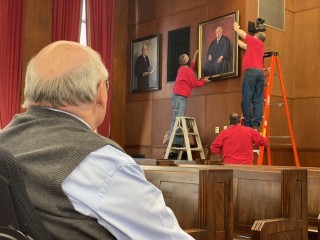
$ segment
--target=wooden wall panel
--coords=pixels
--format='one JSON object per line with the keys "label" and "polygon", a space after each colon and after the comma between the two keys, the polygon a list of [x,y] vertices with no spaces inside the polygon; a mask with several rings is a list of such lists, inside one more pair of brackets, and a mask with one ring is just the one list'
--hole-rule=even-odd
{"label": "wooden wall panel", "polygon": [[[128,13],[128,24],[129,26],[150,21],[153,21],[155,17],[155,9],[156,5],[154,0],[127,0],[127,4],[129,4]],[[126,13],[125,8],[124,8],[120,16],[122,16]]]}
{"label": "wooden wall panel", "polygon": [[127,54],[127,49],[128,29],[127,31],[128,16],[123,14],[123,12],[127,12],[128,8],[128,4],[127,0],[116,0],[115,3],[115,19],[115,32],[114,36],[113,63],[112,75],[110,76],[112,83],[112,87],[113,93],[111,97],[111,118],[110,125],[111,129],[110,134],[110,138],[117,142],[120,146],[124,146],[125,136],[125,128],[123,127],[125,123],[125,104],[126,90],[129,82],[126,80],[128,75],[127,60],[128,58],[122,56],[131,56]]}
{"label": "wooden wall panel", "polygon": [[294,10],[297,11],[305,10],[313,8],[319,8],[320,6],[320,0],[309,0],[305,1],[297,0],[293,0],[294,2]]}
{"label": "wooden wall panel", "polygon": [[153,101],[152,108],[153,109],[152,114],[152,145],[155,146],[162,146],[162,141],[165,134],[170,128],[173,115],[173,109],[171,103],[171,99],[169,98],[165,98],[167,99],[161,99]]}
{"label": "wooden wall panel", "polygon": [[295,117],[293,122],[297,144],[299,147],[306,148],[315,148],[320,149],[320,136],[318,127],[320,118],[320,111],[317,110],[320,109],[320,98],[307,98],[303,99],[297,99],[293,101],[293,106]]}
{"label": "wooden wall panel", "polygon": [[228,126],[229,122],[228,118],[230,113],[235,112],[241,113],[241,92],[233,92],[235,93],[217,94],[207,95],[206,98],[206,120],[205,118],[206,124],[206,133],[205,138],[202,138],[203,144],[208,147],[211,145],[212,141],[216,138],[217,134],[215,132],[215,127],[219,127],[221,132],[224,126]]}
{"label": "wooden wall panel", "polygon": [[320,34],[319,28],[320,14],[320,6],[319,8],[301,12],[295,13],[295,17],[294,46],[295,44],[294,53],[294,63],[293,63],[295,75],[294,82],[294,98],[309,97],[320,97],[320,82],[319,84],[320,74],[319,68],[320,56],[319,54],[320,50],[320,46],[319,42]]}
{"label": "wooden wall panel", "polygon": [[[51,31],[52,7],[52,0],[25,0],[24,31],[24,37],[23,41],[24,48],[23,48],[22,71],[21,98],[21,104],[24,100],[24,90],[25,74],[27,65],[30,59],[36,54],[44,47],[50,43],[51,43]],[[23,112],[25,110],[19,109]]]}
{"label": "wooden wall panel", "polygon": [[[269,124],[270,136],[290,136],[287,118],[286,117],[286,113],[284,105],[280,106],[274,105],[270,106]],[[270,140],[270,143],[273,145],[277,143],[280,144],[284,144],[291,143],[291,139],[290,138],[288,139],[281,139],[283,140],[277,139],[279,140],[275,139]],[[288,102],[289,112],[292,124],[293,124],[294,117],[293,119],[294,113],[292,105],[292,101],[291,99],[287,99]],[[271,104],[283,103],[283,97],[277,96],[272,96],[271,99]],[[297,130],[294,125],[293,129],[294,135]]]}
{"label": "wooden wall panel", "polygon": [[152,103],[149,101],[140,101],[136,102],[127,103],[126,106],[125,124],[126,128],[125,135],[126,136],[125,143],[126,145],[143,146],[151,146],[151,134],[152,120],[151,122],[152,116]]}
{"label": "wooden wall panel", "polygon": [[[294,15],[290,12],[287,11],[285,15],[286,19],[285,26],[286,30],[283,31],[269,27],[267,27],[266,36],[265,48],[265,52],[273,51],[279,53],[279,60],[283,76],[284,83],[287,97],[293,97],[293,89],[294,76],[295,68],[293,67],[294,45],[294,41],[288,41],[288,39],[292,39],[294,26]],[[279,75],[274,75],[274,81],[273,94],[278,95],[282,95],[281,90],[279,83]],[[265,68],[270,67],[270,58],[265,58]],[[266,75],[266,80],[268,77]]]}
{"label": "wooden wall panel", "polygon": [[198,1],[190,0],[174,0],[176,1],[168,0],[155,0],[156,2],[156,18],[159,18],[170,15],[173,15],[177,13],[182,12],[200,7],[206,4],[206,0],[196,0]]}
{"label": "wooden wall panel", "polygon": [[292,12],[294,11],[294,6],[295,0],[285,0],[285,9]]}

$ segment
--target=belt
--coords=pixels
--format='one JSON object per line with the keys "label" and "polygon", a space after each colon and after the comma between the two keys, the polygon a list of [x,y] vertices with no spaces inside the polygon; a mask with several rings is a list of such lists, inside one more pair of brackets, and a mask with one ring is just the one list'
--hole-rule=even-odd
{"label": "belt", "polygon": [[178,94],[174,93],[174,95],[183,97],[187,98],[188,97]]}
{"label": "belt", "polygon": [[247,68],[245,71],[245,72],[250,70],[254,70],[263,71],[263,70],[256,68]]}

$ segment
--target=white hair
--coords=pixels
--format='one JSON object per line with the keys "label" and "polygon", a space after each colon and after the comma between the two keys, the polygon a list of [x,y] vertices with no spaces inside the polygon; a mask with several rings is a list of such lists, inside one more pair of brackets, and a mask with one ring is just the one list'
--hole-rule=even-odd
{"label": "white hair", "polygon": [[97,91],[98,84],[104,79],[108,80],[109,74],[103,63],[99,54],[95,51],[88,47],[85,48],[88,54],[88,61],[84,62],[72,70],[50,79],[45,79],[36,71],[34,66],[35,58],[31,59],[27,67],[24,94],[26,99],[22,107],[28,108],[30,102],[40,105],[50,104],[53,107],[65,106],[65,104],[77,106],[81,103],[90,103],[94,101]]}

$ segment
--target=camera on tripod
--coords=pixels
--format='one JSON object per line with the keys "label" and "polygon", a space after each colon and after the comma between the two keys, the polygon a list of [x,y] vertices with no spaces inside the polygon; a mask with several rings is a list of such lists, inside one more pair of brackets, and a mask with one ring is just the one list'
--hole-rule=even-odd
{"label": "camera on tripod", "polygon": [[254,34],[258,32],[262,32],[266,31],[266,26],[264,25],[265,21],[263,18],[257,18],[256,23],[249,21],[248,24],[248,32]]}

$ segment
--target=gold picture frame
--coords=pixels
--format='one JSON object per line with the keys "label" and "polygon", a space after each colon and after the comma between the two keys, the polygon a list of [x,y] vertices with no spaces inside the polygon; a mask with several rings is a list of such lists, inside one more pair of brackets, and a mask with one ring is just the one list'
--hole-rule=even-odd
{"label": "gold picture frame", "polygon": [[146,91],[152,91],[159,90],[160,86],[160,34],[156,34],[149,36],[133,40],[132,39],[131,46],[131,72],[130,93],[136,93]]}
{"label": "gold picture frame", "polygon": [[237,76],[238,76],[238,47],[237,43],[238,37],[233,28],[233,24],[235,21],[239,22],[239,11],[238,11],[203,22],[199,24],[199,44],[198,77],[199,79],[204,77],[209,76],[210,80],[215,80]]}

